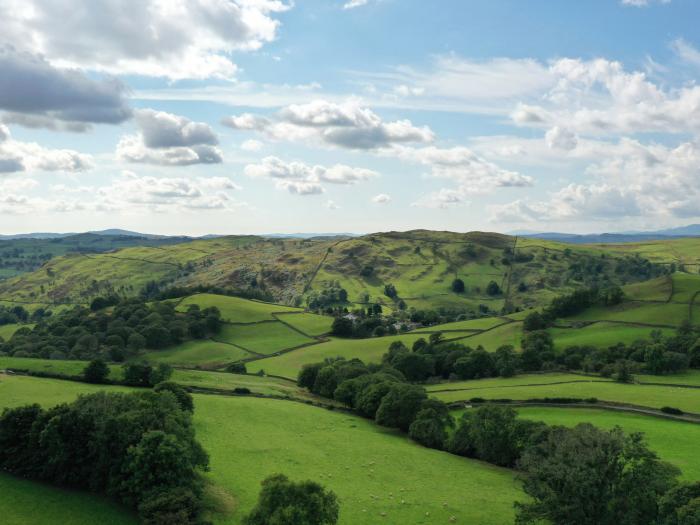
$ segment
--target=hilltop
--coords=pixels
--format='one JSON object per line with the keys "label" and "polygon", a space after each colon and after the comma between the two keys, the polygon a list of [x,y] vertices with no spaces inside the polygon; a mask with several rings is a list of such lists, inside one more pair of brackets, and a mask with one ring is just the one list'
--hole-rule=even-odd
{"label": "hilltop", "polygon": [[[212,286],[256,293],[276,302],[299,307],[314,299],[319,306],[332,305],[333,291],[346,290],[348,303],[363,304],[378,302],[389,308],[448,309],[467,312],[496,313],[543,305],[557,295],[584,285],[621,285],[653,278],[681,265],[690,269],[699,262],[700,240],[690,239],[631,244],[576,245],[483,232],[460,233],[417,230],[408,232],[377,233],[353,238],[273,239],[256,236],[234,236],[200,240],[142,239],[131,237],[94,237],[94,244],[103,248],[90,253],[84,249],[59,252],[38,269],[0,282],[0,300],[41,305],[67,303],[88,303],[92,298],[113,293],[123,296],[137,296],[147,285],[155,288]],[[89,246],[90,233],[79,237],[81,247]],[[455,279],[464,282],[464,291],[453,290]],[[116,239],[126,243],[138,243],[119,249]]]}

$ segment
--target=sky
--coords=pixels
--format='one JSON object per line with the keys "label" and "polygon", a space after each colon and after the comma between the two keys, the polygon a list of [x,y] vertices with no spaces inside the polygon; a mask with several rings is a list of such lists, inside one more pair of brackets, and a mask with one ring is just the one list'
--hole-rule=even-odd
{"label": "sky", "polygon": [[700,222],[700,5],[697,0],[135,0],[0,0],[0,233],[64,232],[119,228],[151,233],[187,235],[316,232],[362,233],[423,228],[441,230],[602,232],[657,229]]}

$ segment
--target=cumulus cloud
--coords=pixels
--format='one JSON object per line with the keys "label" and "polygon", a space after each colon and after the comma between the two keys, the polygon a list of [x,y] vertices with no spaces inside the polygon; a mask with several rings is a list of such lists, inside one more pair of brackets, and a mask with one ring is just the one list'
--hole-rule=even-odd
{"label": "cumulus cloud", "polygon": [[369,150],[386,147],[396,144],[415,143],[428,143],[434,140],[434,134],[427,126],[417,127],[408,120],[385,122],[369,108],[363,107],[356,101],[352,100],[340,104],[323,100],[317,100],[304,104],[292,104],[282,109],[274,120],[249,114],[229,117],[223,120],[223,124],[235,129],[262,131],[272,139],[292,141],[314,139],[327,145],[350,149]]}
{"label": "cumulus cloud", "polygon": [[596,136],[606,136],[624,133],[663,132],[668,133],[700,133],[700,86],[690,85],[675,89],[665,89],[651,81],[643,71],[626,71],[620,62],[601,59],[586,61],[578,59],[565,58],[554,61],[549,65],[549,76],[555,80],[553,87],[544,93],[540,104],[521,103],[511,114],[513,122],[519,125],[546,129],[558,126],[574,133]]}
{"label": "cumulus cloud", "polygon": [[293,194],[304,195],[319,194],[325,192],[323,183],[345,185],[350,185],[377,177],[378,173],[367,169],[352,167],[340,164],[329,167],[318,165],[309,165],[302,162],[286,162],[276,157],[265,157],[259,164],[250,164],[245,167],[244,172],[248,177],[267,178],[277,180],[276,185],[278,189],[286,190]]}
{"label": "cumulus cloud", "polygon": [[659,145],[645,145],[630,139],[623,139],[617,144],[599,144],[596,150],[590,146],[584,146],[592,153],[598,151],[598,160],[589,165],[585,173],[594,180],[587,183],[572,183],[551,194],[546,199],[529,202],[519,200],[506,205],[493,207],[494,219],[505,222],[600,219],[615,219],[644,216],[663,219],[674,218],[700,218],[700,209],[697,205],[700,200],[700,187],[696,184],[700,174],[700,144],[687,142],[675,147]]}
{"label": "cumulus cloud", "polygon": [[565,128],[559,126],[555,126],[549,130],[548,130],[545,136],[545,141],[550,149],[557,149],[570,151],[576,148],[578,141],[576,134]]}
{"label": "cumulus cloud", "polygon": [[671,0],[621,0],[620,2],[623,6],[636,7],[645,7],[650,5],[654,3],[667,4],[671,3]]}
{"label": "cumulus cloud", "polygon": [[114,79],[93,80],[77,69],[61,69],[53,66],[42,57],[23,52],[16,51],[12,46],[0,46],[0,110],[7,112],[2,118],[5,122],[14,123],[31,127],[44,127],[52,129],[67,129],[73,131],[83,131],[93,123],[119,124],[132,115],[126,100],[126,89],[123,84]]}
{"label": "cumulus cloud", "polygon": [[12,138],[9,130],[5,125],[0,125],[0,173],[9,173],[23,171],[52,171],[81,172],[93,168],[93,161],[91,156],[67,149],[52,149],[43,147],[35,143],[17,141]]}
{"label": "cumulus cloud", "polygon": [[206,123],[194,122],[184,117],[164,112],[146,109],[135,112],[135,121],[140,130],[138,134],[123,136],[117,146],[117,158],[128,162],[153,164],[171,166],[182,166],[196,164],[222,163],[222,153],[217,146],[218,138],[212,128]]}
{"label": "cumulus cloud", "polygon": [[229,56],[232,52],[256,50],[275,38],[280,23],[273,16],[289,9],[291,5],[279,0],[144,0],[126,2],[111,0],[77,0],[71,3],[70,16],[66,16],[65,5],[51,0],[0,0],[0,33],[6,41],[21,43],[28,51],[46,56],[49,61],[58,65],[83,68],[115,74],[131,74],[182,79],[190,78],[199,79],[212,77],[231,79],[238,69]]}
{"label": "cumulus cloud", "polygon": [[372,202],[376,204],[387,204],[391,201],[391,197],[387,194],[385,194],[381,193],[383,194],[379,194],[372,198]]}

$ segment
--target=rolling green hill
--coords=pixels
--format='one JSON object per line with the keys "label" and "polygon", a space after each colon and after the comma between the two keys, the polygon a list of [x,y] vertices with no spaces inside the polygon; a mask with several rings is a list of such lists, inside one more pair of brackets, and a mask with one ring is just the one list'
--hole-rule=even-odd
{"label": "rolling green hill", "polygon": [[[348,294],[349,305],[379,302],[391,309],[397,305],[383,293],[386,284],[394,284],[400,300],[415,308],[446,308],[467,312],[512,310],[542,305],[555,296],[590,282],[623,284],[636,282],[655,277],[683,254],[684,262],[700,251],[700,240],[662,241],[632,248],[619,245],[573,245],[480,232],[458,233],[417,230],[403,233],[392,232],[347,239],[268,239],[252,236],[228,237],[159,246],[138,246],[107,253],[72,253],[51,259],[38,270],[0,282],[0,300],[39,304],[86,303],[96,296],[114,293],[126,296],[138,294],[147,283],[155,281],[160,287],[200,285],[264,290],[277,302],[289,305],[301,305],[329,288],[344,288]],[[465,283],[464,293],[453,293],[451,285],[456,278]],[[487,290],[492,281],[499,289],[490,295]],[[651,266],[642,256],[651,257],[659,266]]]}

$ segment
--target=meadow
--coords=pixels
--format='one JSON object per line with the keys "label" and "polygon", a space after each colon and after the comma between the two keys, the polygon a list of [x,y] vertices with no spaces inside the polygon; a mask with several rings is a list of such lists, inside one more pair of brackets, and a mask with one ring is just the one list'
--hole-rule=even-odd
{"label": "meadow", "polygon": [[[513,521],[513,501],[524,497],[512,472],[482,463],[421,447],[404,436],[378,427],[371,422],[344,413],[322,409],[299,403],[266,399],[195,395],[195,424],[198,437],[211,456],[211,470],[207,475],[212,484],[210,498],[220,511],[209,516],[215,524],[238,525],[257,499],[260,481],[271,474],[281,472],[295,479],[315,479],[337,493],[341,507],[341,524],[371,525],[377,522],[423,524],[449,522],[453,515],[457,523],[504,524]],[[57,496],[38,507],[33,498],[0,499],[0,511],[5,516],[37,516],[36,524],[50,518],[54,522],[82,525],[94,521],[84,521],[72,506],[88,509],[106,523],[130,523],[128,514],[105,501],[85,493],[74,493],[75,499],[58,497],[65,491],[49,489]],[[23,377],[0,376],[0,406],[15,406],[35,402],[48,406],[71,400],[77,395],[106,388],[63,381]],[[44,486],[9,477],[0,478],[8,485],[5,493],[39,494]],[[469,505],[464,504],[465,493],[469,495]]]}
{"label": "meadow", "polygon": [[189,306],[194,304],[203,309],[209,307],[216,307],[220,310],[222,320],[231,323],[253,323],[270,320],[273,320],[273,313],[290,312],[303,312],[303,310],[275,304],[249,300],[237,297],[211,294],[196,294],[187,297],[180,301],[176,309],[181,312],[185,312]]}

